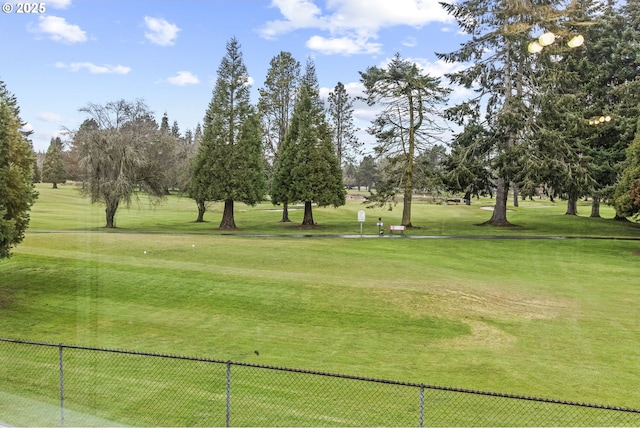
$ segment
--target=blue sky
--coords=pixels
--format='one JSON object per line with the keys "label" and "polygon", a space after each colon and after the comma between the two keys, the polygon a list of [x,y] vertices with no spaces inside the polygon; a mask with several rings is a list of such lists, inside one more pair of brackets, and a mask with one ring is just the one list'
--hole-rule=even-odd
{"label": "blue sky", "polygon": [[[257,101],[257,90],[262,86],[271,59],[281,51],[288,51],[303,64],[309,56],[313,58],[324,98],[339,80],[344,83],[351,95],[362,94],[359,72],[370,66],[382,66],[397,52],[419,64],[432,75],[441,75],[455,66],[437,61],[433,52],[452,52],[465,38],[435,0],[54,0],[43,1],[44,11],[37,10],[33,13],[18,13],[19,2],[0,0],[10,12],[0,14],[0,78],[17,98],[22,117],[33,129],[32,140],[37,151],[45,151],[52,137],[60,134],[64,128],[76,129],[86,117],[77,110],[89,103],[103,104],[109,101],[143,99],[159,120],[166,111],[171,122],[177,120],[181,130],[192,129],[201,121],[210,100],[218,66],[225,52],[225,43],[234,36],[239,40],[252,82],[253,102]],[[359,102],[354,115],[361,140],[370,145],[373,139],[364,132],[375,112]]]}

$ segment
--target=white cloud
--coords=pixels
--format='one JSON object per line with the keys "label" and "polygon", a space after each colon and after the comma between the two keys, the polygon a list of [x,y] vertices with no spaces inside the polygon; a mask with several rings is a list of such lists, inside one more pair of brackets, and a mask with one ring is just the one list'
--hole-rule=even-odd
{"label": "white cloud", "polygon": [[92,74],[128,74],[131,70],[131,68],[127,66],[117,65],[118,66],[106,65],[97,65],[90,62],[76,62],[67,64],[62,62],[57,62],[55,65],[56,68],[67,69],[73,72],[76,72],[82,69],[86,69]]}
{"label": "white cloud", "polygon": [[72,0],[47,0],[46,5],[47,7],[51,7],[59,9],[64,9],[68,7],[71,4]]}
{"label": "white cloud", "polygon": [[42,112],[37,115],[37,119],[38,119],[45,122],[60,122],[64,119],[61,115],[51,112]]}
{"label": "white cloud", "polygon": [[178,33],[181,29],[177,25],[173,24],[162,18],[156,18],[145,16],[144,18],[146,27],[148,31],[145,33],[145,37],[150,41],[155,44],[163,46],[173,46]]}
{"label": "white cloud", "polygon": [[417,46],[417,41],[415,37],[407,37],[401,44],[407,47],[413,47]]}
{"label": "white cloud", "polygon": [[[360,82],[350,82],[348,83],[343,83],[343,84],[348,95],[352,98],[360,97],[364,97],[364,93],[365,89],[363,84]],[[320,87],[320,97],[325,100],[327,100],[330,92],[334,91],[335,87]]]}
{"label": "white cloud", "polygon": [[308,40],[307,46],[320,52],[330,54],[378,53],[382,45],[368,41],[376,38],[379,31],[384,28],[402,25],[410,26],[418,28],[433,22],[451,22],[451,18],[436,0],[326,0],[324,12],[313,0],[272,0],[272,7],[278,8],[284,19],[269,21],[259,31],[263,38],[272,39],[297,29],[315,29],[328,32],[330,37],[315,35]]}
{"label": "white cloud", "polygon": [[283,20],[276,20],[267,22],[259,32],[265,38],[270,39],[282,34],[302,28],[324,28],[326,24],[319,15],[323,12],[314,4],[312,0],[273,0],[270,7],[277,7],[285,19]]}
{"label": "white cloud", "polygon": [[370,54],[380,53],[382,44],[369,42],[367,38],[359,38],[361,39],[346,37],[327,38],[320,36],[313,36],[307,41],[306,46],[311,49],[324,54],[339,54],[348,55],[365,53]]}
{"label": "white cloud", "polygon": [[167,78],[165,81],[173,85],[182,86],[193,84],[197,84],[200,82],[197,76],[193,75],[191,72],[185,71],[178,71],[177,75]]}
{"label": "white cloud", "polygon": [[48,35],[53,40],[71,44],[72,43],[85,42],[87,39],[86,32],[84,31],[77,25],[67,23],[65,19],[61,17],[51,16],[40,16],[36,29],[30,28],[30,31],[37,33],[43,33]]}

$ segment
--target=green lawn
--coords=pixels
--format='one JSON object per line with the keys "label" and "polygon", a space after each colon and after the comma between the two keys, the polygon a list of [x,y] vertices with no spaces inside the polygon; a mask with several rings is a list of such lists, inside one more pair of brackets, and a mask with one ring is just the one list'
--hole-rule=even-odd
{"label": "green lawn", "polygon": [[[0,263],[0,336],[23,339],[186,355],[334,372],[382,378],[640,408],[640,305],[640,241],[591,239],[336,239],[246,236],[253,234],[359,234],[356,212],[364,207],[355,201],[342,208],[316,209],[317,230],[300,229],[296,224],[282,224],[270,203],[252,207],[237,206],[238,235],[228,235],[216,230],[221,208],[217,203],[206,216],[210,223],[196,224],[194,201],[171,196],[164,204],[149,208],[145,201],[117,214],[117,231],[104,231],[101,207],[87,204],[70,185],[56,191],[39,185],[40,199],[33,208],[30,232],[11,258]],[[564,216],[564,205],[540,201],[524,202],[509,215],[516,227],[500,229],[474,226],[489,218],[488,201],[475,201],[471,206],[414,204],[414,228],[406,235],[495,235],[640,237],[638,226],[605,219]],[[375,235],[378,216],[387,224],[400,222],[400,208],[368,210],[365,234]],[[301,221],[301,211],[291,211],[294,222]],[[604,217],[614,216],[608,207],[603,207]],[[580,212],[589,215],[589,208],[583,204]]]}

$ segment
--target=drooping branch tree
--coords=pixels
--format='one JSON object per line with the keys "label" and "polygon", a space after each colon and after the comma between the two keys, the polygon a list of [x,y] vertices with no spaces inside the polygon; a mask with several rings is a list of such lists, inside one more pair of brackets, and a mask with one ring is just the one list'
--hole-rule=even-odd
{"label": "drooping branch tree", "polygon": [[85,171],[86,184],[83,188],[84,194],[89,197],[92,203],[105,203],[106,228],[114,228],[117,209],[124,202],[128,207],[133,199],[138,199],[140,190],[148,195],[151,201],[159,201],[165,193],[166,171],[156,161],[157,148],[155,144],[160,135],[158,125],[149,109],[142,100],[130,101],[121,100],[100,105],[90,103],[79,110],[89,116],[74,134],[73,143]]}
{"label": "drooping branch tree", "polygon": [[193,172],[189,193],[199,206],[207,201],[224,201],[224,209],[220,229],[235,229],[234,202],[239,201],[253,206],[262,200],[266,191],[266,183],[264,175],[260,119],[256,110],[250,103],[250,93],[249,76],[243,60],[238,40],[233,38],[226,44],[226,53],[218,69],[218,75],[210,104],[204,118],[204,132],[198,153],[194,161]]}
{"label": "drooping branch tree", "polygon": [[473,196],[489,195],[493,197],[493,185],[489,162],[493,146],[490,136],[482,125],[470,123],[454,138],[449,155],[445,162],[444,182],[447,188],[454,192],[463,192],[465,201],[469,204]]}
{"label": "drooping branch tree", "polygon": [[371,197],[372,202],[383,205],[394,198],[397,188],[402,188],[403,198],[402,224],[411,228],[411,205],[414,186],[413,180],[415,159],[421,150],[439,141],[443,131],[441,107],[446,101],[450,90],[441,86],[440,78],[432,77],[420,70],[416,64],[403,59],[397,53],[386,68],[370,67],[364,72],[360,72],[362,82],[365,88],[366,102],[371,106],[376,105],[382,109],[367,132],[375,136],[377,143],[375,150],[379,156],[387,156],[390,160],[388,166],[394,170],[386,173],[388,183],[382,184]]}
{"label": "drooping branch tree", "polygon": [[21,131],[23,124],[19,115],[19,109],[16,98],[7,90],[4,82],[0,81],[0,259],[7,258],[11,256],[11,249],[22,241],[30,219],[29,215],[30,209],[37,197],[33,184],[33,168],[35,161],[32,145],[28,138],[29,134]]}

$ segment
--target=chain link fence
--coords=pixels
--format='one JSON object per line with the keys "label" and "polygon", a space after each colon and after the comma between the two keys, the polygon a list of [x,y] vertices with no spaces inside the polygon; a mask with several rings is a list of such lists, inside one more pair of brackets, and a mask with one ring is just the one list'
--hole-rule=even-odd
{"label": "chain link fence", "polygon": [[371,426],[640,426],[640,410],[425,385],[219,360],[13,340],[0,338],[0,425],[27,426]]}

